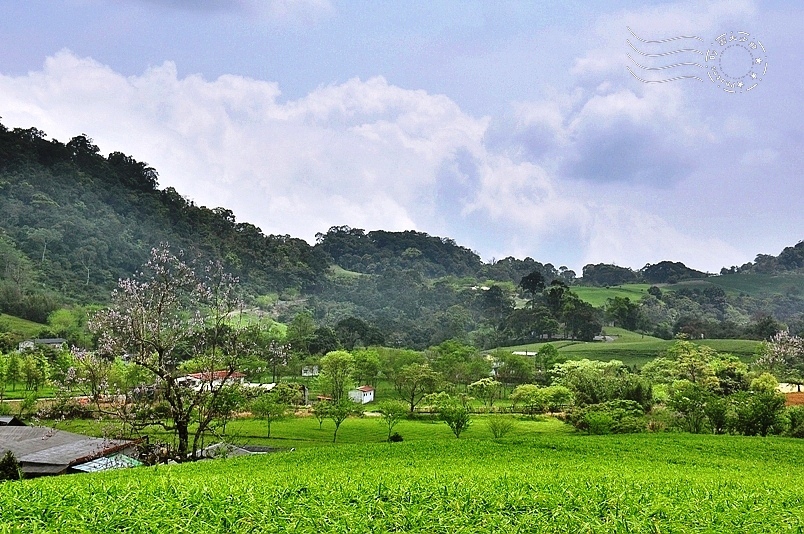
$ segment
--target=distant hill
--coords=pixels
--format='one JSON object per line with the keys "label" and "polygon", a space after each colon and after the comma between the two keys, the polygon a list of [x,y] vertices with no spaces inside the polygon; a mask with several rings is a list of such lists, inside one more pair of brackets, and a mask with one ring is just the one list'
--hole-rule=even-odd
{"label": "distant hill", "polygon": [[[601,287],[642,284],[637,292],[620,291],[611,295],[642,303],[648,320],[661,325],[661,335],[671,335],[690,320],[730,322],[742,326],[767,314],[792,324],[804,315],[804,288],[798,274],[804,274],[804,241],[783,250],[778,257],[759,255],[754,263],[722,270],[716,278],[678,262],[664,261],[635,270],[608,264],[585,265],[582,279],[565,266],[511,257],[484,263],[478,254],[449,238],[413,231],[394,232],[335,226],[317,236],[315,245],[287,235],[266,235],[255,225],[238,221],[231,209],[200,207],[173,188],[159,189],[157,170],[119,151],[103,156],[90,138],[82,134],[63,144],[35,128],[0,128],[0,312],[45,324],[51,312],[68,304],[104,304],[119,278],[130,276],[146,259],[149,249],[164,241],[192,256],[218,260],[241,280],[248,301],[288,323],[304,309],[314,316],[321,340],[336,340],[336,333],[351,336],[348,344],[363,343],[355,329],[368,331],[376,327],[392,345],[422,348],[453,337],[487,347],[501,342],[501,338],[534,335],[529,323],[549,311],[555,321],[563,324],[561,295],[579,284]],[[535,271],[540,273],[552,296],[529,294],[516,288],[523,277]],[[605,307],[610,297],[594,293],[599,310]],[[602,323],[606,317],[599,311],[587,317],[589,321]],[[739,335],[740,328],[728,328],[729,335]],[[653,291],[652,285],[663,286],[665,293]],[[529,305],[532,317],[520,310]],[[786,275],[784,281],[768,281]]]}

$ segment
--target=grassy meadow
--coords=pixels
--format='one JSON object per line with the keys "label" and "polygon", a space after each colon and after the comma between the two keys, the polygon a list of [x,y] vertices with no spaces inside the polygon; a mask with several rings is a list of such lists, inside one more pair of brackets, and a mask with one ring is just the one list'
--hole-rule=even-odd
{"label": "grassy meadow", "polygon": [[734,295],[765,296],[775,294],[783,295],[788,293],[801,294],[804,287],[804,274],[798,273],[786,273],[782,274],[731,274],[712,277],[702,280],[689,281],[681,282],[672,286],[667,286],[667,289],[687,287],[702,287],[708,284],[716,285],[724,289],[727,294]]}
{"label": "grassy meadow", "polygon": [[[621,360],[627,365],[640,367],[649,361],[661,355],[674,344],[676,340],[664,340],[614,327],[604,327],[604,334],[614,337],[613,341],[604,342],[558,341],[551,342],[566,359],[576,360],[585,358],[605,361],[614,360]],[[718,339],[693,340],[697,344],[708,346],[719,352],[732,354],[745,362],[751,362],[755,357],[755,352],[760,342],[752,340]],[[541,343],[530,344],[503,348],[506,350],[536,352],[543,344]]]}
{"label": "grassy meadow", "polygon": [[75,475],[0,484],[0,532],[164,532],[191,533],[291,532],[310,533],[422,532],[433,533],[519,532],[592,533],[615,532],[727,532],[731,533],[800,532],[804,526],[804,492],[794,474],[804,459],[802,443],[790,439],[676,434],[645,434],[610,436],[534,432],[497,440],[469,438],[347,444],[171,466],[161,466],[86,475]]}
{"label": "grassy meadow", "polygon": [[15,332],[20,334],[27,338],[32,338],[37,337],[42,330],[47,328],[47,325],[31,321],[3,313],[0,313],[0,332]]}
{"label": "grassy meadow", "polygon": [[651,287],[651,284],[624,284],[624,285],[604,287],[580,286],[572,286],[571,291],[577,294],[580,298],[596,307],[603,307],[608,299],[616,297],[626,297],[634,302],[638,302],[641,298],[647,294],[647,290]]}

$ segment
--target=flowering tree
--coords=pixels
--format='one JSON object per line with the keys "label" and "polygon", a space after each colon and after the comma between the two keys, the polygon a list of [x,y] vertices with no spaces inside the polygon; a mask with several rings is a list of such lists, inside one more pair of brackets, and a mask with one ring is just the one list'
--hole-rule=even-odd
{"label": "flowering tree", "polygon": [[[215,404],[217,397],[233,386],[232,376],[237,370],[240,359],[246,352],[239,325],[233,324],[238,316],[237,279],[222,271],[220,264],[209,263],[199,272],[183,260],[182,254],[174,255],[165,244],[152,250],[150,260],[132,278],[122,279],[113,293],[111,305],[94,316],[89,323],[90,330],[99,336],[99,352],[106,357],[121,356],[152,373],[157,379],[157,390],[170,408],[164,412],[157,410],[142,410],[139,426],[158,425],[177,434],[177,453],[180,458],[194,457],[199,440],[210,427],[216,412],[203,407]],[[192,359],[202,370],[192,382],[178,369],[181,362]],[[190,448],[190,428],[193,427],[193,442]]]}
{"label": "flowering tree", "polygon": [[770,372],[780,379],[799,384],[804,383],[804,339],[792,334],[787,330],[781,330],[771,337],[769,342],[762,344],[758,357],[755,363],[758,368]]}

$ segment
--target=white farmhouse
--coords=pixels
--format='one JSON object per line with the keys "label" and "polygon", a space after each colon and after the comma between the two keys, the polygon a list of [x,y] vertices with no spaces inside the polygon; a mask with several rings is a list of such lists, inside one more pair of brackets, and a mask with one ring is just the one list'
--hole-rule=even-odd
{"label": "white farmhouse", "polygon": [[351,400],[357,403],[364,404],[374,401],[374,388],[367,385],[365,385],[349,391],[349,396]]}

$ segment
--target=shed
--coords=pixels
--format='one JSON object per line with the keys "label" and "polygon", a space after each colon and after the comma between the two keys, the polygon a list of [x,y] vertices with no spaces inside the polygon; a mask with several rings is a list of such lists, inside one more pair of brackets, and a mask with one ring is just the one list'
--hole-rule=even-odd
{"label": "shed", "polygon": [[15,416],[5,415],[0,417],[0,426],[26,426],[24,422]]}
{"label": "shed", "polygon": [[9,450],[13,453],[20,465],[23,474],[27,477],[33,477],[68,473],[72,467],[114,454],[127,452],[135,446],[133,441],[100,439],[46,427],[14,426],[0,426],[0,456]]}
{"label": "shed", "polygon": [[365,385],[349,391],[349,396],[351,400],[357,403],[364,404],[374,401],[374,393],[375,389],[371,386]]}

